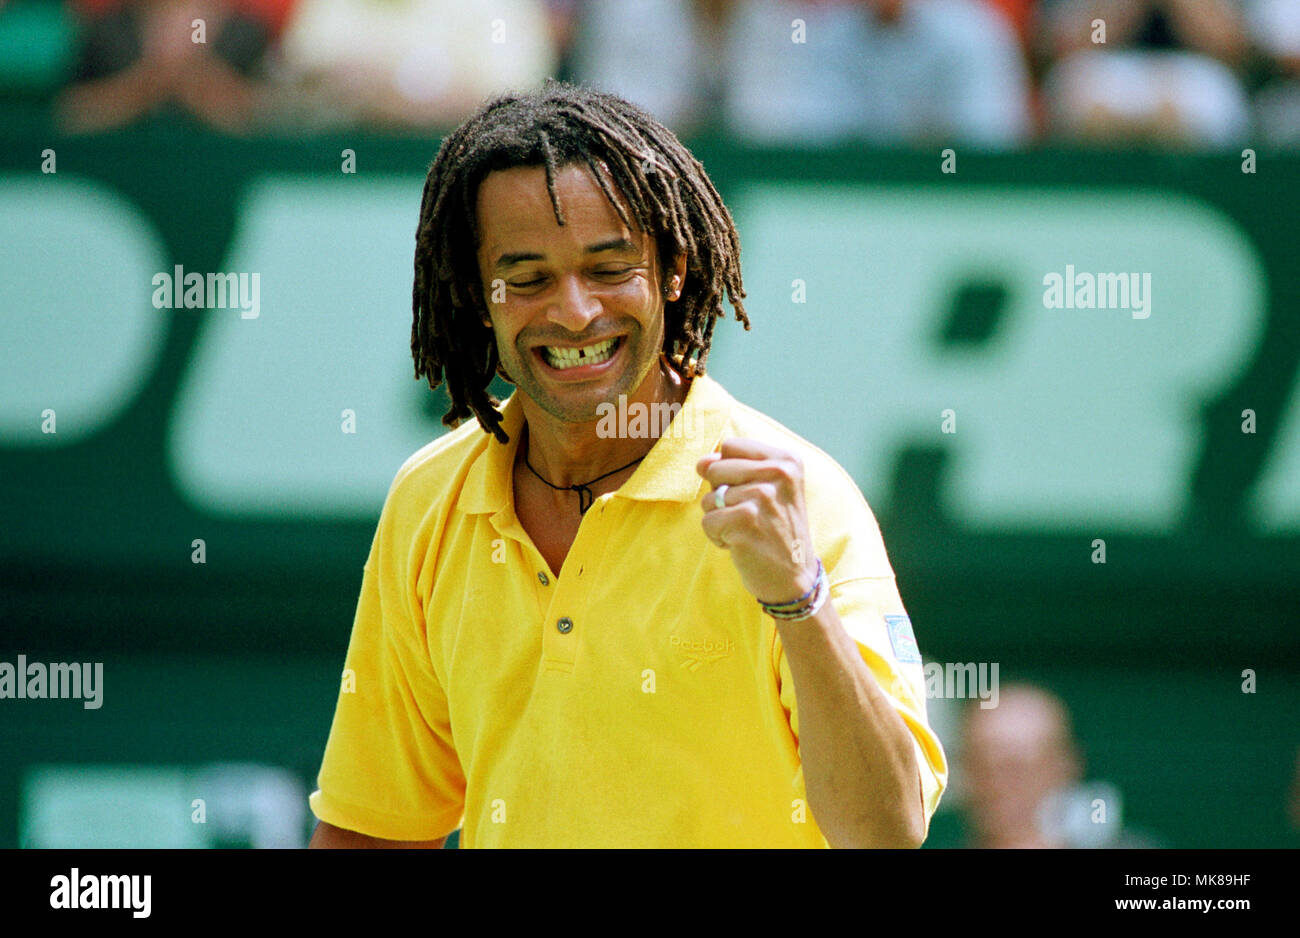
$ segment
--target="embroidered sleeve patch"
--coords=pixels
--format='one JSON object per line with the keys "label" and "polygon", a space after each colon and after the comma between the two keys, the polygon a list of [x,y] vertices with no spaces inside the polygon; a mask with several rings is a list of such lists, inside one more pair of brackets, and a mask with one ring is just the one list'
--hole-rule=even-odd
{"label": "embroidered sleeve patch", "polygon": [[897,659],[901,663],[921,663],[922,659],[914,635],[909,615],[885,615],[884,618],[893,650]]}

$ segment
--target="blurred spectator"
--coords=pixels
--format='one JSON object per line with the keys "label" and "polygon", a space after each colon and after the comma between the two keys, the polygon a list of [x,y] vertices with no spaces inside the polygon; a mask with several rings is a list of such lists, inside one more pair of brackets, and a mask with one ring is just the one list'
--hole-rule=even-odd
{"label": "blurred spectator", "polygon": [[749,0],[729,4],[725,56],[728,81],[725,109],[729,130],[756,141],[816,145],[856,139],[884,143],[968,143],[996,148],[1020,144],[1029,134],[1028,77],[1015,34],[1002,15],[979,0]]}
{"label": "blurred spectator", "polygon": [[1050,54],[1060,60],[1044,79],[1044,93],[1052,132],[1060,137],[1098,141],[1159,143],[1217,147],[1241,143],[1249,132],[1249,106],[1242,83],[1233,69],[1242,65],[1248,48],[1240,8],[1229,0],[1049,0],[1042,11],[1043,41]]}
{"label": "blurred spectator", "polygon": [[569,62],[572,79],[617,94],[643,107],[681,135],[697,127],[704,118],[709,85],[713,77],[708,68],[718,62],[714,53],[711,14],[719,5],[687,0],[621,0],[617,3],[572,0],[562,5],[572,22]]}
{"label": "blurred spectator", "polygon": [[1024,47],[1028,49],[1032,39],[1038,0],[984,0],[992,7],[1000,12],[1011,25]]}
{"label": "blurred spectator", "polygon": [[283,40],[278,102],[279,118],[319,126],[366,125],[400,129],[457,124],[487,96],[513,88],[532,86],[556,71],[557,46],[547,5],[538,0],[497,0],[469,3],[458,0],[300,0]]}
{"label": "blurred spectator", "polygon": [[218,129],[237,133],[251,127],[258,104],[262,63],[294,0],[78,0],[75,5],[85,22],[72,84],[58,101],[58,114],[64,128],[77,133],[117,128],[167,107],[177,108]]}
{"label": "blurred spectator", "polygon": [[1291,783],[1287,808],[1289,820],[1296,831],[1300,831],[1300,747],[1296,753],[1295,771]]}
{"label": "blurred spectator", "polygon": [[1264,142],[1278,146],[1300,147],[1300,0],[1248,0],[1247,19],[1249,37],[1261,65],[1261,87],[1256,94],[1255,113],[1259,132]]}
{"label": "blurred spectator", "polygon": [[961,758],[966,813],[970,828],[970,846],[984,848],[1151,847],[1160,845],[1141,833],[1124,829],[1119,792],[1104,782],[1083,783],[1083,761],[1074,737],[1068,712],[1058,697],[1033,685],[1021,684],[1002,687],[998,706],[987,710],[973,703],[966,713]]}

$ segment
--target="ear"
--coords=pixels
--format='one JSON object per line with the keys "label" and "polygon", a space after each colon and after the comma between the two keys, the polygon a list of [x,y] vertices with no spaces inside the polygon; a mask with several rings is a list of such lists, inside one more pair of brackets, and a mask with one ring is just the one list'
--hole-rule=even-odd
{"label": "ear", "polygon": [[667,301],[676,301],[684,290],[687,261],[685,252],[678,254],[669,268],[665,273],[665,279],[663,291]]}

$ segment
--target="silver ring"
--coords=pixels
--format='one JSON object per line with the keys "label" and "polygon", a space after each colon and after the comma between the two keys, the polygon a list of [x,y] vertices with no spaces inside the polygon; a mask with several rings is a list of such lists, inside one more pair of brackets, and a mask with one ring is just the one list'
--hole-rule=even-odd
{"label": "silver ring", "polygon": [[726,507],[725,499],[725,495],[728,485],[722,484],[713,492],[713,500],[715,508],[720,509]]}

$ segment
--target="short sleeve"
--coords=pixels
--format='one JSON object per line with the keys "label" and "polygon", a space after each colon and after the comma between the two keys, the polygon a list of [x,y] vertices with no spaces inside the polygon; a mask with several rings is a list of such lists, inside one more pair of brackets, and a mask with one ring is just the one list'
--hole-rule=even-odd
{"label": "short sleeve", "polygon": [[320,821],[375,837],[396,840],[432,840],[454,831],[462,819],[466,781],[452,742],[447,700],[430,660],[424,623],[406,568],[406,558],[417,555],[396,519],[391,491],[367,561],[337,705],[315,791],[310,796],[310,806]]}
{"label": "short sleeve", "polygon": [[[822,477],[819,494],[809,496],[809,508],[818,554],[825,566],[830,588],[830,599],[846,631],[852,636],[867,667],[911,732],[920,775],[919,783],[924,809],[926,833],[948,779],[948,764],[941,742],[928,723],[923,665],[911,624],[901,599],[876,520],[859,491],[842,471],[828,479]],[[775,646],[781,701],[790,716],[791,729],[798,737],[798,715],[792,675],[778,636]],[[833,491],[833,498],[822,497]]]}

